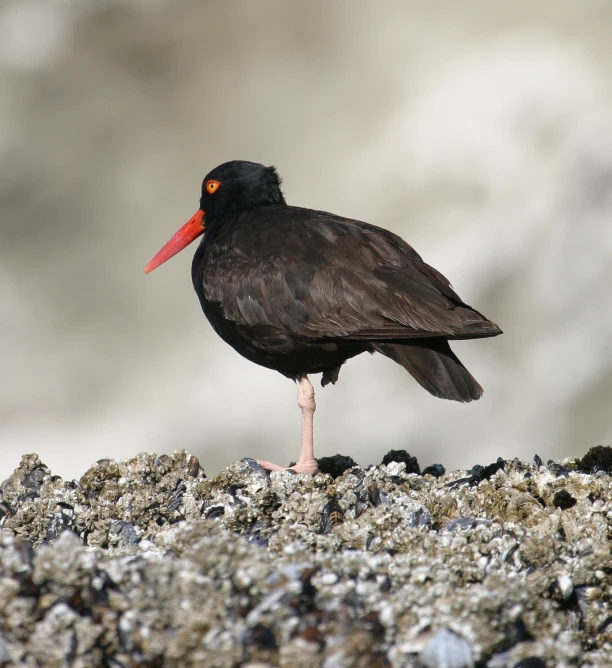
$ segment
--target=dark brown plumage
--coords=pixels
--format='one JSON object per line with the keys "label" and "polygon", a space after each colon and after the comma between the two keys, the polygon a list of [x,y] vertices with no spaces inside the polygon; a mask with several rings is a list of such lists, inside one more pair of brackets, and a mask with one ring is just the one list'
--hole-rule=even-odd
{"label": "dark brown plumage", "polygon": [[424,388],[437,397],[467,402],[480,398],[482,388],[451,350],[448,341],[500,335],[501,329],[462,301],[442,274],[428,264],[400,237],[377,226],[327,213],[287,205],[280,189],[280,180],[274,168],[237,160],[217,167],[204,180],[199,213],[172,240],[171,249],[158,255],[146,269],[153,269],[206,228],[206,233],[193,259],[192,280],[205,314],[218,334],[245,358],[297,380],[310,373],[322,373],[322,384],[335,383],[342,363],[363,352],[379,352],[403,366]]}

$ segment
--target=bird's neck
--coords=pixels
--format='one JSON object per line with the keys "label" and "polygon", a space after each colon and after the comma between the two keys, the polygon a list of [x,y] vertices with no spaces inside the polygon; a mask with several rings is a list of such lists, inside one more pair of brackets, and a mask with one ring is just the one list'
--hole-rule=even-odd
{"label": "bird's neck", "polygon": [[222,232],[230,232],[236,225],[240,225],[248,221],[250,217],[261,212],[265,212],[269,208],[274,207],[274,208],[287,206],[281,195],[281,201],[268,201],[264,203],[260,202],[246,206],[238,204],[234,206],[228,205],[221,215],[216,215],[206,218],[206,235],[209,239]]}

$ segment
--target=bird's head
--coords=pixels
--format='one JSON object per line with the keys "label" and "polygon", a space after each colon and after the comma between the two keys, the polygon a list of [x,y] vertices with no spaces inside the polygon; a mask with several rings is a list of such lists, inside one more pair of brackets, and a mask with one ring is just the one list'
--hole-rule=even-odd
{"label": "bird's head", "polygon": [[166,243],[145,268],[145,274],[150,272],[179,252],[203,233],[207,227],[229,215],[234,215],[243,211],[263,206],[286,203],[280,188],[281,180],[275,168],[247,161],[231,161],[216,167],[203,180],[199,209],[185,225]]}

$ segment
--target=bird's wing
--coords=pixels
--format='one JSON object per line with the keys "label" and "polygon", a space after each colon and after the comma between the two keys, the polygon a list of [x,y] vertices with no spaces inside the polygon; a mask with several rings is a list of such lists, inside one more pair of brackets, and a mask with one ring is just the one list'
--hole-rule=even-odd
{"label": "bird's wing", "polygon": [[219,301],[225,318],[243,326],[262,326],[312,340],[339,338],[369,340],[419,338],[433,336],[468,338],[493,335],[499,332],[498,328],[462,301],[442,274],[422,261],[419,255],[397,235],[375,226],[322,213],[292,208],[308,214],[302,226],[293,218],[291,226],[271,225],[271,232],[264,222],[255,235],[250,234],[249,245],[235,238],[222,259],[232,267],[233,282],[207,292],[207,298]]}

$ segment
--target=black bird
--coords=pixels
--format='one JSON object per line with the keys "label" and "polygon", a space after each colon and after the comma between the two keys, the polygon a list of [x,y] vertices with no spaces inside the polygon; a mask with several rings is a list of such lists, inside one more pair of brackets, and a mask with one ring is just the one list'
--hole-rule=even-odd
{"label": "black bird", "polygon": [[[322,372],[322,386],[336,383],[343,362],[364,352],[379,352],[401,365],[433,396],[467,403],[480,398],[484,390],[450,349],[449,340],[490,337],[501,334],[500,328],[463,302],[440,272],[425,263],[417,253],[396,234],[376,226],[328,213],[287,205],[280,187],[281,180],[275,168],[247,161],[231,161],[218,166],[204,178],[199,210],[168,242],[145,268],[147,274],[206,232],[193,258],[192,281],[204,312],[217,334],[248,360],[277,371],[296,382],[302,417],[301,454],[294,471],[315,474],[318,468],[313,449],[314,388],[306,375]],[[279,465],[259,461],[268,470],[283,470]]]}

